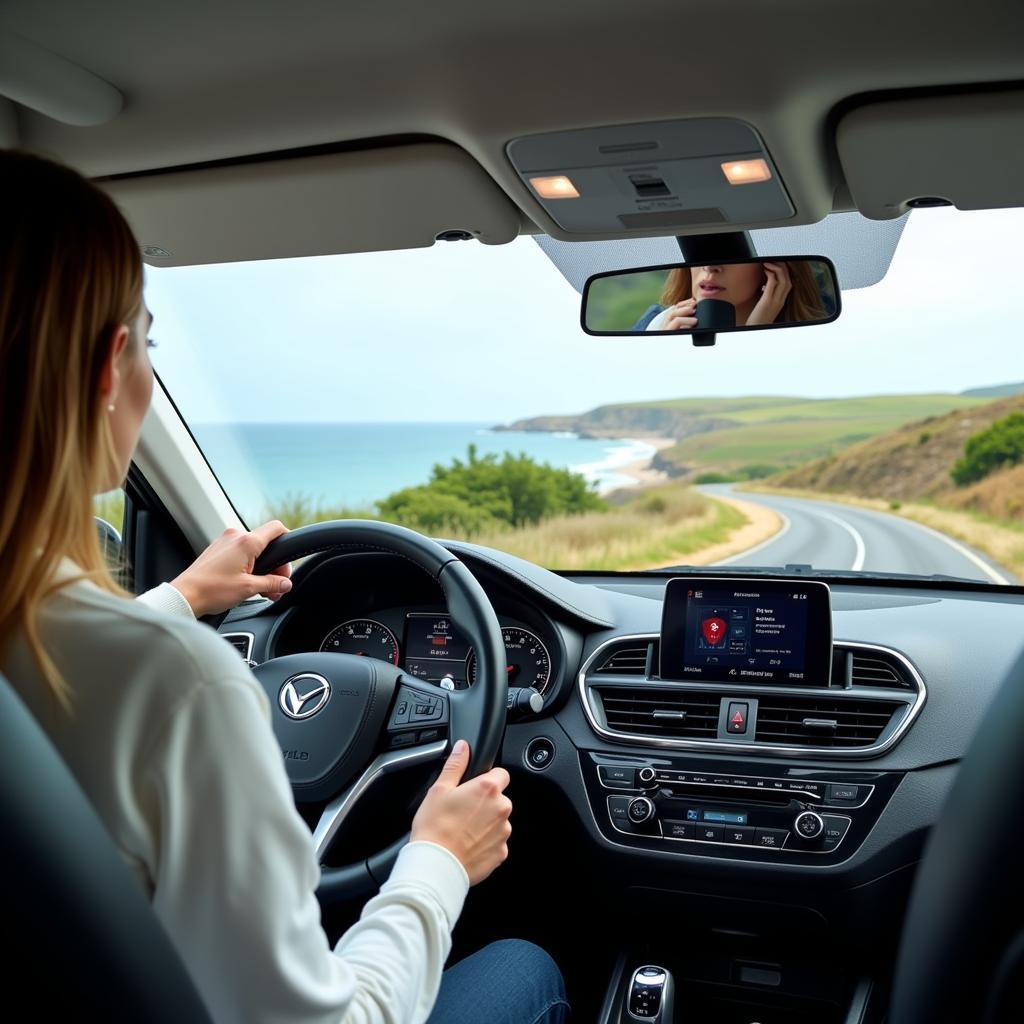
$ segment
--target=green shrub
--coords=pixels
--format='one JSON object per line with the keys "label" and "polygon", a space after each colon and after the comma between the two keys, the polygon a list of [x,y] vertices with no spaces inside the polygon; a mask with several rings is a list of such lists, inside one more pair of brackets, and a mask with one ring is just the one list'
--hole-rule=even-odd
{"label": "green shrub", "polygon": [[727,474],[713,471],[709,471],[697,475],[694,479],[694,483],[699,485],[704,484],[715,484],[737,482],[742,478],[735,474]]}
{"label": "green shrub", "polygon": [[502,525],[518,529],[557,515],[573,515],[606,509],[607,505],[580,474],[536,462],[525,454],[504,453],[500,459],[494,452],[479,458],[475,445],[469,445],[467,461],[455,458],[449,466],[435,465],[428,483],[396,492],[379,503],[378,512],[381,518],[427,530],[458,526],[460,533],[472,533]]}
{"label": "green shrub", "polygon": [[921,445],[926,444],[931,438],[931,433],[927,431],[920,432],[918,439],[918,444]]}
{"label": "green shrub", "polygon": [[951,472],[952,479],[959,487],[978,481],[998,469],[1018,464],[1024,457],[1024,413],[1015,412],[994,422],[987,428],[972,436],[965,442],[965,455],[956,462]]}
{"label": "green shrub", "polygon": [[737,475],[740,479],[747,480],[754,480],[763,479],[774,475],[779,472],[779,467],[771,464],[756,463],[742,466],[737,470]]}
{"label": "green shrub", "polygon": [[902,506],[902,501],[894,499],[889,502],[889,508],[894,511],[899,510]]}

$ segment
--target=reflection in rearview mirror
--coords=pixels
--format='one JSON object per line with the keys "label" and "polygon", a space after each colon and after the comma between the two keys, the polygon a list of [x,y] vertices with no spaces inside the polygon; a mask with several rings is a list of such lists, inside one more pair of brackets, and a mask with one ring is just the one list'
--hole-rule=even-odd
{"label": "reflection in rearview mirror", "polygon": [[713,265],[680,264],[600,274],[589,279],[583,293],[582,326],[590,334],[627,334],[716,332],[775,327],[789,327],[832,322],[840,313],[839,290],[834,268],[829,259],[817,257],[781,257],[740,261],[727,261]]}

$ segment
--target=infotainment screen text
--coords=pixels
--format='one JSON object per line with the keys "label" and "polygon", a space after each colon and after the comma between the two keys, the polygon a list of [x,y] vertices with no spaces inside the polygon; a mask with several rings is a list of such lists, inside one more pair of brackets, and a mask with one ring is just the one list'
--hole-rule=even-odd
{"label": "infotainment screen text", "polygon": [[670,579],[666,589],[662,629],[660,665],[662,678],[756,684],[828,686],[831,666],[831,624],[830,597],[827,585],[817,582],[692,577]]}

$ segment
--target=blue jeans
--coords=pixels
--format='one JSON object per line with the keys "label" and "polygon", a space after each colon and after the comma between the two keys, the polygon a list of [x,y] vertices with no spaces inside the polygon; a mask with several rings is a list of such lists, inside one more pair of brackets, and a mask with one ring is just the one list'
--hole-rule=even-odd
{"label": "blue jeans", "polygon": [[437,1000],[426,1024],[561,1024],[568,1019],[569,1007],[561,974],[551,957],[539,947],[526,941],[511,939],[492,943],[458,963],[444,972]]}

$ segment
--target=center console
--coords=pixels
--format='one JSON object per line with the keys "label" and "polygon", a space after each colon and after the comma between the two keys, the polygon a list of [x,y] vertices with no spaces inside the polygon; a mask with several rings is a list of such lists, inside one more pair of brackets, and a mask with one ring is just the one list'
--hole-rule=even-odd
{"label": "center console", "polygon": [[837,862],[850,856],[872,827],[898,783],[899,773],[820,771],[784,766],[763,769],[764,774],[750,774],[749,763],[654,757],[626,757],[590,752],[581,755],[588,796],[597,824],[606,838],[620,845],[715,857],[800,864]]}

